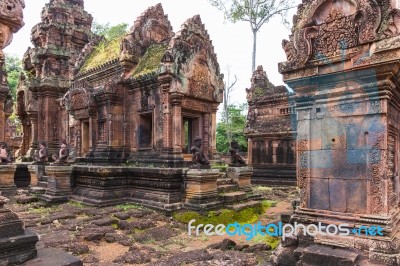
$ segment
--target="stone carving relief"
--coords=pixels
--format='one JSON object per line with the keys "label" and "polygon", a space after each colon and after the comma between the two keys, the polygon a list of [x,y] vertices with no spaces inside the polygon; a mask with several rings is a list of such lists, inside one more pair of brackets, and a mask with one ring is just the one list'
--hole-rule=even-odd
{"label": "stone carving relief", "polygon": [[360,44],[370,42],[375,40],[377,31],[381,20],[381,12],[379,7],[375,1],[357,0],[347,0],[333,1],[320,0],[316,1],[304,1],[299,7],[298,15],[294,17],[294,30],[289,40],[283,40],[282,45],[287,57],[287,62],[281,65],[281,71],[285,72],[290,69],[295,69],[305,65],[310,61],[317,60],[324,60],[341,54],[343,50],[355,47]]}
{"label": "stone carving relief", "polygon": [[308,141],[306,140],[300,140],[299,143],[299,149],[298,147],[299,155],[299,163],[298,167],[299,175],[298,173],[299,180],[298,178],[298,183],[300,190],[300,198],[301,200],[300,205],[302,208],[306,208],[308,204],[308,197],[309,189],[308,185],[309,173],[308,150]]}

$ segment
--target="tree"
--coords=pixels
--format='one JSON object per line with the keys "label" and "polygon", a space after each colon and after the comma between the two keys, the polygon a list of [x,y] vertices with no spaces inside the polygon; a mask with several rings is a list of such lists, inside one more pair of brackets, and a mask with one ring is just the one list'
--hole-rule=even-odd
{"label": "tree", "polygon": [[[237,141],[240,147],[240,151],[247,151],[247,139],[244,133],[244,129],[246,124],[246,117],[247,103],[243,104],[237,105],[229,105],[227,111],[228,112],[223,111],[222,116],[222,121],[217,124],[216,135],[216,141],[217,151],[222,153],[226,153],[229,151],[230,143],[233,140]],[[228,138],[228,132],[230,132],[232,138],[230,141]],[[228,115],[230,119],[230,123],[225,122]]]}
{"label": "tree", "polygon": [[107,39],[105,40],[111,40],[117,37],[123,36],[127,33],[128,25],[127,23],[121,23],[114,26],[110,26],[109,23],[104,24],[100,24],[96,22],[93,22],[92,27],[92,32],[96,34],[96,35],[103,36]]}
{"label": "tree", "polygon": [[294,7],[293,0],[210,0],[210,3],[224,13],[225,18],[234,23],[240,21],[244,21],[250,24],[253,35],[252,65],[252,73],[254,72],[256,63],[257,33],[264,24],[268,23],[271,18],[277,15],[280,15],[284,24],[288,24],[286,18],[288,10]]}
{"label": "tree", "polygon": [[7,54],[5,60],[5,70],[7,74],[7,78],[9,87],[14,101],[16,100],[16,92],[19,79],[22,69],[22,63],[21,59],[16,56],[10,55]]}
{"label": "tree", "polygon": [[[234,89],[234,85],[236,84],[237,80],[236,74],[234,77],[234,81],[232,83],[230,80],[230,66],[227,66],[227,80],[224,84],[223,99],[223,113],[225,114],[224,119],[225,124],[228,125],[231,123],[229,112],[228,108],[230,104],[230,95],[231,93]],[[228,140],[229,144],[233,139],[232,133],[229,129],[226,133],[227,133]]]}

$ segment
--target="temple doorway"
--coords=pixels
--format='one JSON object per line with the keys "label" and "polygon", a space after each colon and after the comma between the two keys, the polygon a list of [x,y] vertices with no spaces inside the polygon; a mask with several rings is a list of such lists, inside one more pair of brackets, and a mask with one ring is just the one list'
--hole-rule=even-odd
{"label": "temple doorway", "polygon": [[192,145],[193,141],[196,136],[200,136],[201,138],[201,115],[188,114],[184,114],[183,119],[183,123],[182,146],[182,150],[183,154],[190,154],[190,149]]}

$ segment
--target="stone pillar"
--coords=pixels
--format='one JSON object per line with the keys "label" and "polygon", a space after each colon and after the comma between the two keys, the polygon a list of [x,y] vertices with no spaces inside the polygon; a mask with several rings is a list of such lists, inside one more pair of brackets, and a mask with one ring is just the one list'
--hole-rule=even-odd
{"label": "stone pillar", "polygon": [[211,138],[211,143],[210,147],[211,153],[211,157],[212,159],[217,152],[216,145],[216,137],[217,119],[217,114],[218,108],[214,106],[213,107],[213,111],[211,115],[211,126],[210,130]]}
{"label": "stone pillar", "polygon": [[46,176],[48,184],[45,195],[40,195],[40,198],[45,201],[51,203],[57,203],[64,202],[68,201],[68,198],[72,191],[72,187],[71,183],[72,177],[72,166],[58,166],[55,165],[51,166],[46,166],[45,170],[46,172]]}
{"label": "stone pillar", "polygon": [[248,164],[252,165],[253,163],[253,145],[252,138],[248,138],[248,142],[247,159],[247,164]]}
{"label": "stone pillar", "polygon": [[217,181],[219,174],[219,170],[215,169],[191,169],[187,171],[185,178],[185,198],[184,202],[185,207],[190,209],[197,210],[207,210],[215,208],[221,207],[222,205],[218,198]]}
{"label": "stone pillar", "polygon": [[34,154],[36,149],[38,149],[38,117],[37,112],[31,112],[27,115],[29,115],[30,122],[31,126],[30,125],[31,133],[31,137],[29,145],[29,148],[26,154],[27,157],[32,157]]}
{"label": "stone pillar", "polygon": [[15,195],[17,187],[16,186],[14,180],[15,173],[17,169],[17,165],[1,165],[0,163],[0,191],[1,191],[3,195],[10,196]]}
{"label": "stone pillar", "polygon": [[243,191],[248,192],[252,190],[251,187],[251,177],[253,173],[253,168],[248,166],[234,167],[231,166],[227,168],[227,177],[233,179],[239,185],[239,189]]}
{"label": "stone pillar", "polygon": [[172,109],[172,121],[173,143],[173,149],[174,153],[182,153],[182,117],[181,106],[183,95],[179,93],[172,93],[171,95]]}

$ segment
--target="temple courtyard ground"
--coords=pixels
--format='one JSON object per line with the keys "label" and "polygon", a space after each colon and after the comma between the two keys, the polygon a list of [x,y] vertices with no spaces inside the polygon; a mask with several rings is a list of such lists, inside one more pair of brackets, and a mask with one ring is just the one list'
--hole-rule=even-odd
{"label": "temple courtyard ground", "polygon": [[245,210],[234,214],[230,211],[222,210],[206,213],[201,216],[193,212],[183,211],[168,215],[133,204],[127,204],[104,208],[88,207],[76,202],[72,202],[50,206],[40,202],[25,204],[16,203],[13,198],[6,206],[16,212],[25,223],[26,228],[30,228],[41,236],[37,248],[50,247],[60,248],[80,258],[87,265],[99,266],[138,265],[269,265],[269,258],[273,250],[279,242],[279,238],[256,236],[250,240],[246,240],[246,236],[206,236],[203,232],[197,236],[189,236],[187,221],[194,217],[203,217],[204,221],[211,221],[215,224],[227,222],[230,215],[235,215],[242,221],[260,222],[264,225],[281,221],[281,214],[290,214],[292,210],[292,202],[299,196],[296,187],[264,187],[258,186],[254,188],[263,196],[263,208],[259,215],[255,215],[253,210]]}

